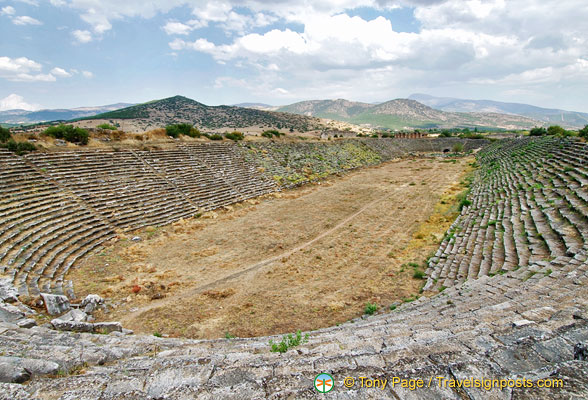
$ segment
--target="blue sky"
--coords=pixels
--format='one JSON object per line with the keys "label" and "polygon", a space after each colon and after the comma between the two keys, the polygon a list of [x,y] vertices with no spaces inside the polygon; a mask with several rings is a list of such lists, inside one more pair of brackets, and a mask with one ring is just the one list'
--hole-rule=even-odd
{"label": "blue sky", "polygon": [[26,0],[14,1],[0,0],[0,110],[16,108],[35,109],[100,105],[121,102],[139,102],[181,94],[209,105],[260,102],[277,105],[310,99],[342,98],[370,102],[384,101],[418,92],[441,96],[521,102],[588,112],[588,6],[584,0],[553,1],[549,0],[337,0],[317,2],[299,1],[267,1],[137,0]]}

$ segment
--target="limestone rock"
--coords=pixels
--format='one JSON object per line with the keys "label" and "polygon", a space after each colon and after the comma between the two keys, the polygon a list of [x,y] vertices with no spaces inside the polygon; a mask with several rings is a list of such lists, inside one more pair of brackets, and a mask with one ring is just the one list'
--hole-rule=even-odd
{"label": "limestone rock", "polygon": [[574,346],[574,359],[577,360],[584,361],[588,361],[588,344],[584,344],[578,343]]}
{"label": "limestone rock", "polygon": [[37,326],[37,322],[33,319],[31,318],[27,318],[29,319],[20,320],[22,321],[17,322],[17,326],[18,326],[21,328],[31,328],[35,326]]}
{"label": "limestone rock", "polygon": [[99,305],[104,303],[104,299],[98,295],[94,294],[90,294],[82,301],[81,306],[84,307],[84,312],[89,314],[93,312],[97,307]]}
{"label": "limestone rock", "polygon": [[122,332],[122,326],[120,322],[102,322],[98,323],[94,323],[94,332],[99,333],[101,333]]}
{"label": "limestone rock", "polygon": [[0,357],[0,381],[7,383],[22,383],[27,381],[34,375],[44,375],[56,373],[59,369],[60,365],[52,361],[38,359],[14,357]]}
{"label": "limestone rock", "polygon": [[24,312],[23,312],[16,307],[10,304],[0,303],[0,322],[5,322],[14,323],[24,318],[25,316]]}
{"label": "limestone rock", "polygon": [[56,318],[51,321],[51,323],[56,330],[66,331],[81,332],[93,332],[94,328],[93,324],[86,322],[66,321]]}
{"label": "limestone rock", "polygon": [[0,279],[0,301],[8,303],[13,303],[18,301],[17,297],[18,293],[17,289],[13,286],[11,281],[9,278]]}
{"label": "limestone rock", "polygon": [[85,312],[78,309],[73,309],[71,310],[65,314],[59,317],[59,320],[65,321],[82,322],[86,322],[87,320],[87,315]]}
{"label": "limestone rock", "polygon": [[53,315],[57,315],[62,314],[70,310],[70,305],[69,301],[67,297],[62,295],[56,295],[44,293],[41,293],[41,297],[43,298],[44,304],[48,314]]}

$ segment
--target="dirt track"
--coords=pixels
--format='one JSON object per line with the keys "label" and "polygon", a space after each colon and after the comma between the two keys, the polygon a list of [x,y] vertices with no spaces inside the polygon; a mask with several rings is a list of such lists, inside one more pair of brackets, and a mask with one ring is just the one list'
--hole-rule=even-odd
{"label": "dirt track", "polygon": [[421,159],[397,161],[354,172],[346,176],[233,206],[226,210],[158,229],[150,228],[136,234],[144,239],[139,243],[123,240],[92,257],[70,275],[79,296],[97,292],[112,299],[117,307],[99,318],[119,321],[138,332],[155,332],[199,338],[222,337],[227,333],[244,337],[312,329],[333,325],[362,314],[366,303],[371,302],[387,308],[391,303],[418,293],[423,281],[413,278],[413,268],[404,265],[409,262],[421,264],[437,244],[452,220],[450,204],[463,188],[459,183],[471,159],[464,159],[454,163],[437,160]]}

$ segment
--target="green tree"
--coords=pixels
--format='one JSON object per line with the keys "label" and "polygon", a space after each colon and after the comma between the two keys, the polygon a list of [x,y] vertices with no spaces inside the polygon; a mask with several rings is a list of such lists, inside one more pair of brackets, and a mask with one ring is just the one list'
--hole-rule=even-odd
{"label": "green tree", "polygon": [[561,136],[566,136],[566,132],[567,133],[565,129],[558,125],[548,126],[547,133],[548,135]]}
{"label": "green tree", "polygon": [[441,131],[440,136],[443,137],[451,137],[452,135],[452,134],[449,130],[445,129]]}
{"label": "green tree", "polygon": [[534,127],[529,131],[530,136],[542,136],[547,134],[547,130],[543,127]]}
{"label": "green tree", "polygon": [[585,127],[579,130],[578,135],[581,137],[588,139],[588,125],[585,125]]}
{"label": "green tree", "polygon": [[9,129],[1,127],[0,128],[0,143],[5,143],[11,139],[11,135]]}

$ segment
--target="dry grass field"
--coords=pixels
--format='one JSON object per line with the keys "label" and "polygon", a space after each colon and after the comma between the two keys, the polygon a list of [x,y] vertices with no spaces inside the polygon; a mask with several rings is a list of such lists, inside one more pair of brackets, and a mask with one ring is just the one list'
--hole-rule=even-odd
{"label": "dry grass field", "polygon": [[124,326],[139,332],[198,338],[213,338],[228,335],[247,337],[313,329],[335,325],[363,314],[366,303],[377,303],[380,310],[388,310],[391,304],[416,298],[424,281],[415,276],[414,264],[422,264],[435,249],[455,217],[457,195],[466,189],[462,180],[471,169],[472,157],[452,161],[439,159],[405,159],[355,171],[344,176],[238,204],[188,220],[181,220],[166,227],[149,227],[137,232],[121,234],[121,238],[87,260],[69,274],[79,298],[94,292],[110,298],[113,306],[97,315],[98,319],[121,321]]}

